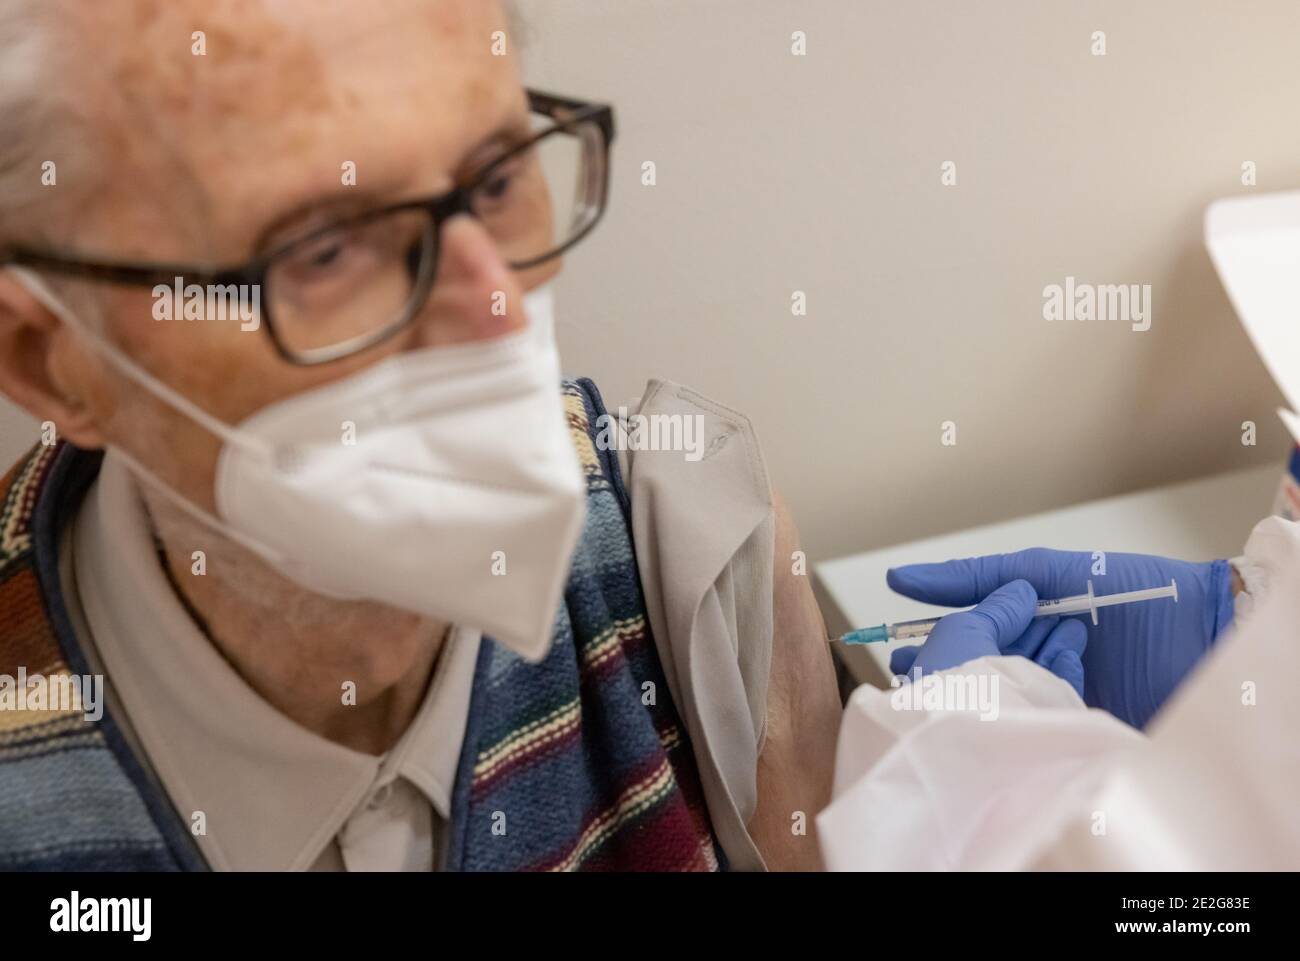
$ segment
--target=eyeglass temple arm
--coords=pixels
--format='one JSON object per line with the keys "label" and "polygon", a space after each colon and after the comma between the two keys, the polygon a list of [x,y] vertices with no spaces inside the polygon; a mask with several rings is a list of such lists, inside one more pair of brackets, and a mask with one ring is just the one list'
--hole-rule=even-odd
{"label": "eyeglass temple arm", "polygon": [[529,88],[526,90],[530,110],[561,122],[576,119],[589,120],[597,124],[603,134],[607,144],[613,142],[615,131],[612,106],[578,100]]}
{"label": "eyeglass temple arm", "polygon": [[225,283],[247,281],[247,272],[241,269],[219,269],[166,263],[126,264],[88,262],[54,253],[20,246],[0,248],[0,267],[11,265],[35,268],[67,276],[118,284],[143,285],[173,284],[177,277],[183,277],[189,282]]}

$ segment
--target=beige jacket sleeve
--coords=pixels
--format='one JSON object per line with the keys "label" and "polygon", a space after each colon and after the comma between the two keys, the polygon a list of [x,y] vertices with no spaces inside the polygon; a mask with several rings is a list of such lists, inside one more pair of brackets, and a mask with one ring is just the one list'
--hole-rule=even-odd
{"label": "beige jacket sleeve", "polygon": [[757,764],[763,743],[772,645],[774,510],[768,478],[752,426],[744,416],[672,381],[651,380],[636,412],[617,411],[620,428],[619,461],[631,502],[633,537],[650,626],[673,700],[690,736],[714,830],[733,870],[764,870],[765,864],[746,827],[757,806]]}

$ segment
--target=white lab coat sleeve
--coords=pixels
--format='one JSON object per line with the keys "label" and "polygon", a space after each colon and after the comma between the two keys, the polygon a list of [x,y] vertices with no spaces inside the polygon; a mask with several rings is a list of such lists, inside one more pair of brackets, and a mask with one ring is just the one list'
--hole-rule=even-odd
{"label": "white lab coat sleeve", "polygon": [[1275,589],[1294,592],[1300,587],[1296,582],[1296,572],[1300,570],[1300,523],[1273,516],[1260,521],[1253,530],[1240,557],[1234,558],[1232,563],[1242,578],[1244,590],[1235,597],[1234,620],[1239,627],[1244,627],[1253,617],[1255,611]]}
{"label": "white lab coat sleeve", "polygon": [[[850,698],[840,729],[832,802],[816,819],[823,859],[829,870],[1011,869],[1022,866],[1058,834],[1063,824],[1098,788],[1119,757],[1143,744],[1144,736],[1104,712],[1088,709],[1070,686],[1025,657],[987,657],[890,691],[860,686]],[[952,686],[946,709],[933,704],[943,684]],[[966,691],[965,710],[956,691]]]}
{"label": "white lab coat sleeve", "polygon": [[1149,725],[1150,741],[1121,761],[1091,803],[1075,812],[1032,866],[1042,869],[1169,870],[1295,870],[1300,868],[1300,703],[1296,693],[1300,670],[1300,566],[1271,568],[1273,582],[1247,625],[1234,624]]}

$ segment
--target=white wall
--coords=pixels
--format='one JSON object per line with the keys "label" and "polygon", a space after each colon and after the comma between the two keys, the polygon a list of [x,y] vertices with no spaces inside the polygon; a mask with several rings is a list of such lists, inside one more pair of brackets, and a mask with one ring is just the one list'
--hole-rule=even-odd
{"label": "white wall", "polygon": [[[683,381],[747,413],[756,423],[771,474],[791,502],[810,553],[825,557],[1268,460],[1283,464],[1289,442],[1273,411],[1281,399],[1235,319],[1201,243],[1201,217],[1210,199],[1241,193],[1241,163],[1256,162],[1260,192],[1300,187],[1300,126],[1294,121],[1300,77],[1300,5],[1291,0],[1072,3],[842,0],[623,0],[527,0],[529,80],[540,87],[614,102],[620,127],[609,217],[568,263],[557,302],[567,369],[596,378],[611,405],[635,396],[652,375]],[[1142,333],[1121,322],[1045,322],[1042,289],[1069,276],[1088,282],[1152,284],[1153,324]],[[1258,447],[1241,446],[1243,420],[1259,424]],[[791,317],[790,296],[807,291],[809,316]],[[940,423],[956,421],[958,445],[940,446]],[[793,30],[808,34],[808,56],[790,56]],[[940,165],[956,161],[958,186],[940,186]],[[1107,56],[1090,55],[1092,31],[1106,31]],[[658,186],[640,186],[640,167],[656,162]]]}
{"label": "white wall", "polygon": [[[1201,244],[1201,214],[1211,198],[1241,193],[1240,164],[1255,161],[1261,191],[1300,187],[1300,125],[1294,122],[1300,63],[1300,5],[1291,0],[1155,0],[1091,3],[834,0],[522,0],[529,27],[528,74],[535,86],[616,103],[618,124],[612,208],[597,232],[573,253],[561,282],[559,316],[567,371],[596,378],[611,405],[633,399],[652,375],[683,381],[747,413],[756,423],[774,481],[791,502],[812,556],[826,557],[1118,492],[1284,457],[1288,442],[1272,411],[1280,399],[1234,318]],[[1152,284],[1155,320],[1143,334],[1120,322],[1048,323],[1042,319],[1042,288],[1071,275],[1085,282]],[[37,434],[0,409],[0,453],[7,462]],[[1242,448],[1239,425],[1248,418],[1259,424],[1259,447]],[[957,422],[957,447],[940,446],[940,422]],[[789,296],[807,292],[809,316],[791,317]],[[808,56],[788,52],[794,29],[808,33]],[[958,186],[939,185],[944,160],[957,162]],[[1088,53],[1093,30],[1106,31],[1107,56]],[[639,185],[644,160],[657,163],[658,186]]]}

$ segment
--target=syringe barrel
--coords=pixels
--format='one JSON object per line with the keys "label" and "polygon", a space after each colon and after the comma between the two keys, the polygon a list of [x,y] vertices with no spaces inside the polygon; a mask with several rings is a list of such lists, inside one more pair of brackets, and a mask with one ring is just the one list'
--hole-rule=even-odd
{"label": "syringe barrel", "polygon": [[1090,611],[1091,605],[1089,595],[1083,594],[1063,598],[1038,600],[1035,617],[1064,615]]}
{"label": "syringe barrel", "polygon": [[889,632],[892,640],[906,640],[926,637],[931,633],[940,618],[927,618],[900,622],[889,625]]}
{"label": "syringe barrel", "polygon": [[[1178,599],[1176,582],[1171,581],[1170,586],[1104,595],[1096,595],[1089,580],[1089,593],[1062,598],[1038,600],[1034,617],[1059,616],[1081,613],[1091,613],[1094,626],[1097,622],[1097,608],[1165,597]],[[847,644],[860,644],[893,641],[919,640],[928,636],[938,623],[939,618],[924,618],[852,631],[839,638]]]}

